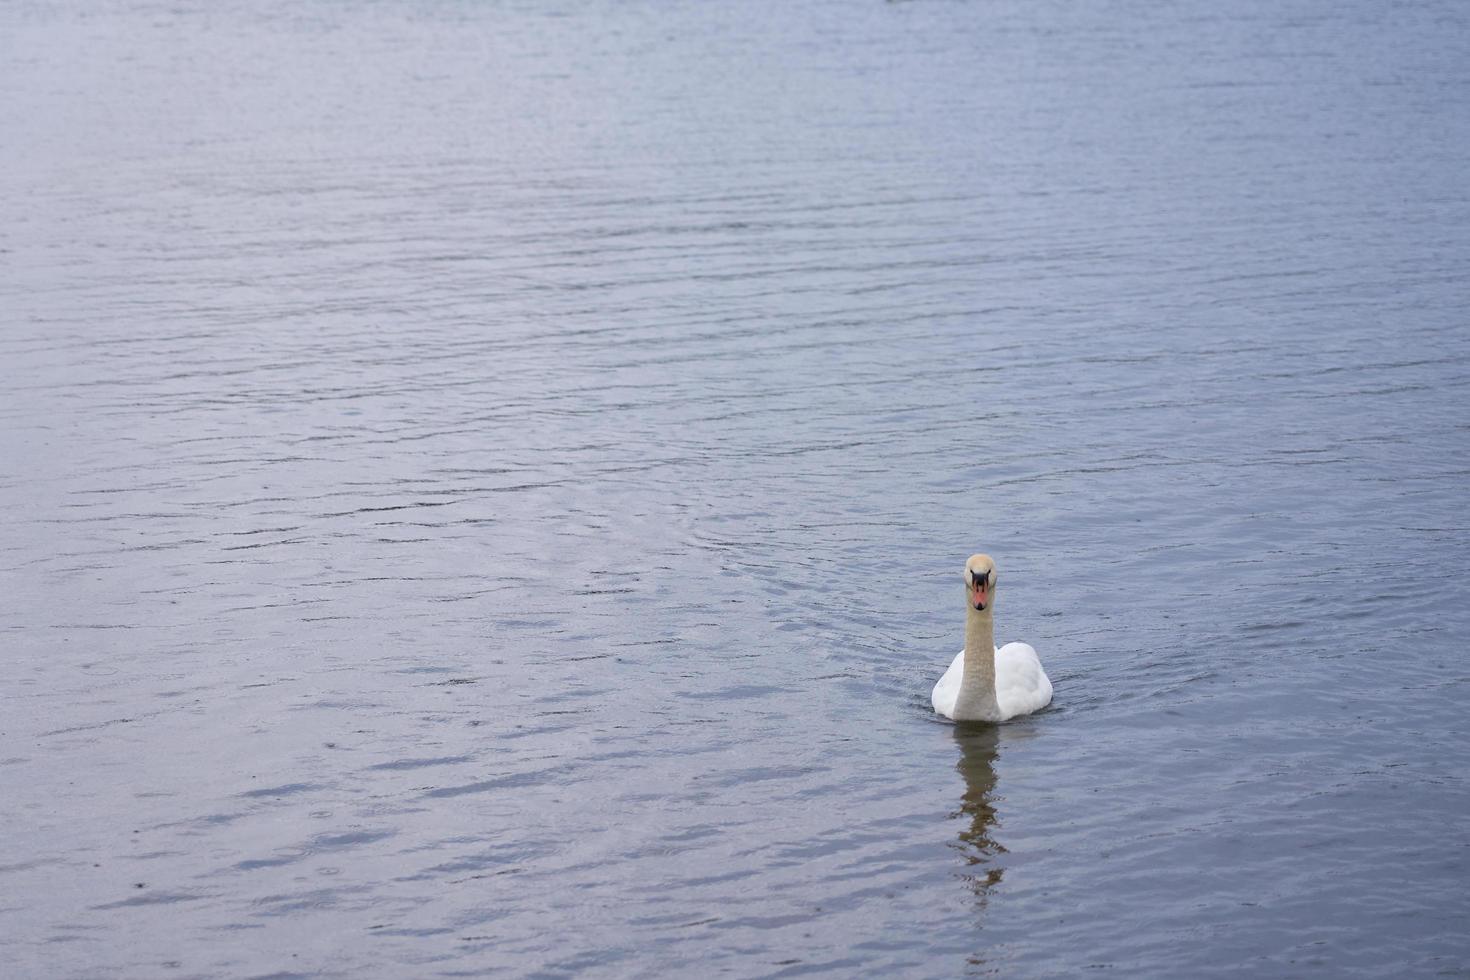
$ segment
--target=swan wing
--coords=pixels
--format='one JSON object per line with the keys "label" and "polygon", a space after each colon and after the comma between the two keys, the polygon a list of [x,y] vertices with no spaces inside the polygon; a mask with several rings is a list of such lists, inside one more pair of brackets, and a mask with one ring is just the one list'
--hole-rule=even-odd
{"label": "swan wing", "polygon": [[952,719],[959,692],[963,671],[963,663],[964,653],[963,649],[956,656],[933,690],[932,702],[935,712]]}
{"label": "swan wing", "polygon": [[[1012,642],[999,649],[996,654],[996,684],[997,702],[1004,717],[1008,718],[1035,712],[1051,702],[1053,691],[1052,685],[1043,668],[1035,651],[1028,643]],[[956,691],[959,684],[956,676]]]}

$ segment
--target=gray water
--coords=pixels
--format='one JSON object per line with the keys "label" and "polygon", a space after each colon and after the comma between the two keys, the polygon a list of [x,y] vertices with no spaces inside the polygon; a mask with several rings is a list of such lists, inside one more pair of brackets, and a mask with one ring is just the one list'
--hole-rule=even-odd
{"label": "gray water", "polygon": [[[1470,9],[1461,3],[599,2],[11,3],[0,7],[0,950],[5,977],[873,976],[1470,976],[1470,815],[1466,576],[1470,576]],[[933,717],[928,691],[963,641],[962,562],[983,549],[998,561],[997,639],[1031,641],[1057,687],[1049,710],[999,728],[956,728]]]}

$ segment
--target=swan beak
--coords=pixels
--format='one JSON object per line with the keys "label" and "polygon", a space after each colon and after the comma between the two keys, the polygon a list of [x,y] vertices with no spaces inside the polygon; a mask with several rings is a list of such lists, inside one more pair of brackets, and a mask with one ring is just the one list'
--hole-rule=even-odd
{"label": "swan beak", "polygon": [[976,576],[972,574],[972,583],[970,591],[971,604],[976,610],[983,611],[986,607],[988,600],[988,574],[983,576]]}

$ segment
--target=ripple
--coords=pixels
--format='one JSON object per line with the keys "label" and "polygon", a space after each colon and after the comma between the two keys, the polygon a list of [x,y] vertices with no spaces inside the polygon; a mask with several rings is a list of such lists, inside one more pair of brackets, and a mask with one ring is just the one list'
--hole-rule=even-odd
{"label": "ripple", "polygon": [[[763,3],[759,9],[608,5],[159,7],[123,0],[81,14],[23,2],[0,9],[15,55],[0,80],[0,276],[1,625],[10,657],[3,690],[4,960],[19,975],[856,975],[1399,976],[1466,970],[1464,726],[1466,339],[1465,18],[1451,5],[1337,4],[1332,14],[1183,2],[1138,18],[1038,5]],[[1036,645],[1057,687],[1050,710],[994,732],[959,729],[934,719],[927,691],[960,642],[955,569],[973,549],[995,553],[1004,578],[998,633]]]}

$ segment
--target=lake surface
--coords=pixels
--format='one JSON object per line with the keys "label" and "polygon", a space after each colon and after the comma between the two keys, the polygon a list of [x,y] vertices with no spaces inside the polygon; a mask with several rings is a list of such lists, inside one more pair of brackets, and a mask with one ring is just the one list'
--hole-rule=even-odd
{"label": "lake surface", "polygon": [[[939,976],[1313,977],[1470,976],[1470,169],[1470,8],[1458,3],[741,3],[566,2],[16,3],[0,7],[0,951],[6,977]],[[976,550],[998,563],[997,639],[1031,641],[1057,687],[1049,710],[998,728],[957,728],[932,716],[928,691],[963,642],[962,566]]]}

